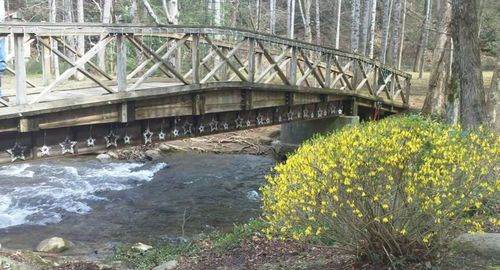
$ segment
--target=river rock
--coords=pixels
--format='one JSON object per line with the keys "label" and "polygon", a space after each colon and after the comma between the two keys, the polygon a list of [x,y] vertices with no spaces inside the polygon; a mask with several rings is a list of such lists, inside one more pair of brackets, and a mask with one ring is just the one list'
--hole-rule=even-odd
{"label": "river rock", "polygon": [[458,237],[453,241],[452,246],[456,251],[463,253],[472,253],[478,255],[482,257],[496,259],[500,259],[500,233],[476,233],[474,234],[463,234]]}
{"label": "river rock", "polygon": [[51,237],[53,238],[46,239],[40,242],[36,248],[37,251],[41,252],[56,253],[60,253],[65,251],[69,249],[73,244],[70,242],[60,237]]}
{"label": "river rock", "polygon": [[145,153],[146,157],[150,160],[159,160],[157,159],[161,158],[161,154],[159,150],[154,149],[154,151],[152,148],[151,150],[147,150]]}
{"label": "river rock", "polygon": [[178,265],[178,262],[175,260],[171,260],[153,268],[153,270],[171,270],[175,269]]}
{"label": "river rock", "polygon": [[159,149],[164,152],[171,152],[175,150],[174,148],[169,145],[165,144],[160,144]]}
{"label": "river rock", "polygon": [[96,158],[97,159],[101,161],[105,161],[111,159],[111,156],[107,154],[102,153],[102,154],[97,155]]}
{"label": "river rock", "polygon": [[108,151],[107,154],[113,159],[119,159],[119,154],[116,152],[112,151]]}
{"label": "river rock", "polygon": [[134,250],[139,251],[146,251],[152,249],[153,247],[149,245],[138,242],[139,243],[134,244],[131,248]]}

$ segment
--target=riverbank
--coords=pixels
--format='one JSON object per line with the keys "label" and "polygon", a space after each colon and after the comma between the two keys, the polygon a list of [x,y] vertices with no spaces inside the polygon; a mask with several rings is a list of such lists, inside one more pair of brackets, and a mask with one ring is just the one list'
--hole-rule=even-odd
{"label": "riverbank", "polygon": [[[139,186],[130,191],[108,191],[104,188],[95,195],[107,199],[94,202],[83,202],[93,209],[88,213],[64,213],[62,221],[45,225],[19,225],[0,230],[0,243],[4,245],[0,250],[0,269],[98,269],[103,267],[113,269],[135,269],[113,262],[112,258],[117,247],[142,241],[155,246],[162,246],[169,242],[184,243],[198,234],[212,231],[216,228],[222,231],[230,230],[233,224],[245,223],[248,219],[259,215],[258,190],[264,176],[273,165],[271,142],[279,133],[279,128],[269,127],[257,130],[237,132],[157,144],[149,148],[137,147],[107,152],[111,159],[100,162],[93,157],[83,157],[72,159],[54,160],[51,164],[25,163],[15,177],[11,176],[7,187],[26,182],[26,186],[46,178],[53,179],[56,173],[58,184],[85,181],[79,186],[85,187],[90,180],[109,176],[127,178],[129,174],[134,180],[130,184]],[[61,254],[35,253],[34,248],[42,239],[60,235],[78,245]],[[140,165],[144,160],[146,169],[159,163],[168,165],[157,174],[143,175]],[[148,162],[145,156],[148,151],[159,152],[158,159]],[[93,243],[93,239],[109,238],[106,244]],[[123,171],[118,169],[117,164],[131,164]],[[12,176],[12,165],[2,168]],[[26,176],[31,176],[20,182],[14,178]],[[80,179],[90,173],[94,173],[95,177]],[[75,202],[74,198],[68,198],[68,202]],[[84,168],[89,165],[90,171]],[[141,162],[133,161],[140,158]]]}

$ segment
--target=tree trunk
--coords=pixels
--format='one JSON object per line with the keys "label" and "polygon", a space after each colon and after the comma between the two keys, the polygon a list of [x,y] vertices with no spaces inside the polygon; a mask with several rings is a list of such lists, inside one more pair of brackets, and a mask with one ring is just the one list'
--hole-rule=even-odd
{"label": "tree trunk", "polygon": [[[49,0],[50,11],[49,14],[49,22],[54,23],[57,21],[57,15],[56,0]],[[51,54],[52,58],[52,61],[51,59],[52,65],[53,75],[56,77],[60,75],[59,64],[59,60],[57,55],[53,53]],[[58,42],[52,39],[51,41],[51,45],[54,50],[58,48]]]}
{"label": "tree trunk", "polygon": [[486,100],[483,85],[481,66],[480,49],[478,36],[479,26],[479,17],[478,19],[480,0],[453,0],[453,40],[455,51],[454,50],[453,70],[456,71],[452,76],[456,77],[458,83],[457,88],[460,92],[460,122],[465,129],[475,129],[487,122],[487,115],[485,105]]}
{"label": "tree trunk", "polygon": [[311,18],[311,14],[312,0],[304,0],[304,29],[305,41],[311,43],[312,43],[312,37]]}
{"label": "tree trunk", "polygon": [[417,51],[417,54],[415,59],[413,71],[415,72],[419,71],[423,61],[425,52],[424,48],[427,46],[426,41],[428,34],[429,25],[430,17],[430,13],[432,5],[431,0],[425,0],[424,11],[424,19],[422,23],[422,30],[420,33],[419,43]]}
{"label": "tree trunk", "polygon": [[[112,0],[104,0],[104,3],[102,9],[101,19],[103,24],[107,24],[111,23],[111,12]],[[98,64],[101,69],[106,70],[106,48],[104,48],[99,51],[97,58]],[[102,34],[100,38],[103,38]]]}
{"label": "tree trunk", "polygon": [[222,13],[222,1],[224,0],[214,0],[213,4],[214,12],[214,22],[215,26],[222,26],[222,20],[223,22]]}
{"label": "tree trunk", "polygon": [[371,2],[374,0],[366,0],[363,7],[363,20],[361,28],[360,45],[360,53],[366,55],[367,49],[368,30],[370,27],[370,17],[371,11],[370,13]]}
{"label": "tree trunk", "polygon": [[351,50],[354,52],[359,52],[359,38],[360,18],[360,0],[353,0],[352,3],[352,13],[351,34]]}
{"label": "tree trunk", "polygon": [[[63,3],[63,21],[66,23],[72,23],[74,22],[73,9],[73,1],[71,0],[64,0]],[[65,38],[66,42],[71,48],[76,49],[76,37],[74,36],[68,36]],[[76,58],[75,54],[68,50],[66,52],[66,56],[73,62],[75,62]]]}
{"label": "tree trunk", "polygon": [[439,27],[438,31],[439,33],[433,55],[432,71],[431,72],[429,82],[429,89],[421,112],[431,115],[443,115],[445,112],[445,108],[447,88],[450,74],[449,73],[449,67],[451,59],[450,51],[451,49],[450,38],[451,10],[451,4],[447,1],[446,1],[441,12],[442,17],[439,23]]}
{"label": "tree trunk", "polygon": [[273,35],[277,34],[276,33],[276,0],[270,0],[270,33]]}
{"label": "tree trunk", "polygon": [[402,20],[401,27],[401,31],[399,43],[398,54],[398,60],[397,69],[401,69],[402,63],[402,56],[404,45],[404,40],[406,25],[406,14],[407,4],[407,0],[403,0]]}
{"label": "tree trunk", "polygon": [[380,56],[380,60],[382,63],[386,63],[386,57],[388,48],[389,34],[390,25],[391,21],[392,9],[394,0],[385,0],[384,3],[384,12],[383,23],[382,38],[382,42]]}
{"label": "tree trunk", "polygon": [[368,54],[369,58],[373,58],[374,56],[375,33],[376,20],[376,16],[377,2],[376,0],[371,0],[371,2],[370,23],[368,45]]}
{"label": "tree trunk", "polygon": [[[152,17],[156,24],[161,24],[159,19],[152,8],[148,0],[142,0],[144,7],[148,14]],[[111,0],[103,0],[106,1],[105,3]]]}
{"label": "tree trunk", "polygon": [[5,21],[6,13],[5,1],[4,0],[0,0],[0,22],[4,22]]}
{"label": "tree trunk", "polygon": [[176,0],[162,0],[163,8],[167,18],[167,22],[170,24],[176,25],[178,24],[179,14],[178,1]]}
{"label": "tree trunk", "polygon": [[320,2],[319,0],[315,0],[315,9],[316,19],[315,17],[316,25],[316,44],[321,45],[321,31],[320,10]]}
{"label": "tree trunk", "polygon": [[340,41],[340,24],[341,18],[342,4],[342,0],[337,0],[337,14],[336,29],[335,46],[336,49],[339,49]]}
{"label": "tree trunk", "polygon": [[498,56],[497,59],[496,69],[495,69],[491,83],[490,89],[487,95],[487,103],[486,101],[490,125],[492,129],[498,133],[500,133],[500,56]]}
{"label": "tree trunk", "polygon": [[392,22],[393,20],[393,27],[392,36],[391,47],[392,51],[390,55],[389,55],[391,60],[390,62],[393,66],[397,66],[399,61],[398,59],[398,55],[400,40],[401,17],[401,11],[402,9],[401,0],[395,0],[395,2]]}
{"label": "tree trunk", "polygon": [[[77,22],[81,24],[85,23],[84,22],[84,1],[82,0],[77,0]],[[85,52],[85,38],[82,34],[77,37],[77,52],[82,56]],[[76,78],[78,80],[82,80],[84,79],[84,75],[82,73],[78,72],[77,71]],[[81,67],[84,68],[86,67]]]}

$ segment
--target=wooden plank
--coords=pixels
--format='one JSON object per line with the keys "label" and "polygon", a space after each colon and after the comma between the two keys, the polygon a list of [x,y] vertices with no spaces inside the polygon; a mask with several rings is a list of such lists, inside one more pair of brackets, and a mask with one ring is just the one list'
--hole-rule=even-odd
{"label": "wooden plank", "polygon": [[[246,40],[246,39],[239,43],[226,55],[215,45],[207,35],[203,35],[204,38],[222,60],[209,74],[210,74],[215,71],[216,72],[225,64],[227,64],[232,70],[242,81],[246,81],[247,79],[246,77],[242,75],[239,71],[229,60],[232,56],[233,55],[239,50]],[[201,81],[203,82],[209,79],[208,75]]]}
{"label": "wooden plank", "polygon": [[[212,47],[215,52],[222,58],[222,61],[219,61],[209,72],[201,81],[201,83],[206,83],[211,77],[215,76],[219,69],[226,63],[233,67],[231,69],[236,68],[231,64],[230,63],[229,58],[230,58],[235,55],[243,44],[243,42],[241,42],[235,47],[226,55],[222,54],[222,53],[214,44]],[[235,73],[240,79],[245,80],[246,80],[242,74],[237,70],[236,69]]]}
{"label": "wooden plank", "polygon": [[[286,58],[286,50],[285,50],[278,56],[277,57],[275,61],[273,58],[273,63],[269,63],[271,64],[263,70],[259,76],[255,81],[255,82],[259,83],[266,77],[267,73],[271,71],[273,69],[275,69],[275,73],[277,73],[276,66],[278,66],[282,61],[282,60]],[[279,67],[278,68],[279,70]]]}
{"label": "wooden plank", "polygon": [[24,104],[27,102],[26,85],[26,69],[24,55],[24,34],[15,34],[14,37],[15,64],[15,80],[16,100],[16,104],[21,105],[19,104]]}
{"label": "wooden plank", "polygon": [[[262,49],[264,57],[266,58],[271,65],[274,65],[274,68],[285,85],[290,85],[290,82],[289,82],[287,77],[286,76],[276,63],[273,58],[269,53],[260,40],[257,40],[257,42],[260,48]],[[289,50],[289,48],[287,48],[283,51],[285,51]]]}
{"label": "wooden plank", "polygon": [[[109,80],[113,80],[114,78],[108,74],[97,65],[93,63],[93,62],[89,60],[86,64],[90,65],[94,70]],[[79,57],[80,57],[84,56],[78,52],[64,41],[64,40],[58,37],[54,37],[55,40],[62,45],[68,50],[70,51]],[[48,50],[45,46],[43,47]]]}
{"label": "wooden plank", "polygon": [[72,67],[68,69],[51,83],[50,85],[46,87],[33,99],[28,104],[33,104],[39,101],[40,99],[53,90],[53,88],[61,82],[66,80],[69,78],[78,70],[98,84],[109,92],[113,92],[115,91],[98,81],[91,75],[85,70],[81,68],[84,64],[97,54],[100,50],[105,48],[107,44],[111,42],[113,38],[109,36],[106,36],[95,45],[84,55],[74,63],[70,60],[63,54],[57,50],[53,50],[50,46],[50,44],[46,44],[41,40],[38,41],[46,47],[49,48],[60,57],[72,65]]}
{"label": "wooden plank", "polygon": [[[154,58],[140,49],[139,50],[143,55],[147,57],[144,61],[133,70],[127,77],[127,79],[132,79],[149,64],[154,61],[153,60]],[[155,49],[155,53],[159,54],[163,52],[163,51],[170,46],[169,42],[166,42],[160,46],[156,51]],[[162,69],[162,70],[168,77],[172,77],[167,71]]]}
{"label": "wooden plank", "polygon": [[141,41],[136,38],[138,37],[134,37],[126,36],[131,42],[135,46],[146,51],[149,54],[155,58],[158,62],[148,69],[145,74],[138,79],[130,88],[130,90],[134,90],[144,82],[148,78],[153,75],[160,66],[164,67],[170,72],[180,81],[184,84],[189,84],[191,83],[182,76],[168,61],[168,57],[169,58],[173,52],[176,52],[177,48],[184,44],[190,35],[185,35],[182,39],[178,40],[174,45],[169,48],[165,55],[161,57],[149,48],[149,47],[144,45]]}
{"label": "wooden plank", "polygon": [[[325,88],[325,85],[321,77],[318,75],[317,70],[318,65],[321,61],[320,57],[312,66],[307,56],[302,49],[300,52],[304,60],[304,61],[308,67],[308,70],[311,70],[313,74],[313,75],[316,79],[316,80],[320,85],[323,88]],[[307,71],[306,72],[307,74]]]}

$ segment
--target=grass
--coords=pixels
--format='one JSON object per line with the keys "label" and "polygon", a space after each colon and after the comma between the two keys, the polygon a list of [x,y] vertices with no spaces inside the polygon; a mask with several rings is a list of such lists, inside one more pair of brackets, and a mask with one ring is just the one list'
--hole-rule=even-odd
{"label": "grass", "polygon": [[235,225],[232,231],[228,232],[224,232],[216,231],[209,234],[182,244],[167,244],[153,248],[147,251],[140,252],[133,249],[131,245],[118,248],[115,255],[114,259],[122,262],[132,269],[149,269],[168,261],[177,259],[183,256],[191,256],[199,254],[203,251],[200,243],[220,251],[229,250],[238,246],[243,239],[247,239],[260,232],[265,225],[264,221],[260,219],[253,219],[246,224],[240,225]]}

